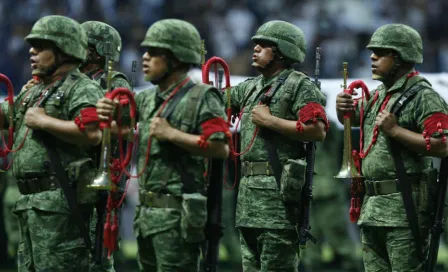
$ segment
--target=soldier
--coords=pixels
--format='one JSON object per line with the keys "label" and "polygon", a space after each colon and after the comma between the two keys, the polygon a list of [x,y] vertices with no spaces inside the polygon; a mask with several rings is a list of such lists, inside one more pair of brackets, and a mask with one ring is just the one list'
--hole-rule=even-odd
{"label": "soldier", "polygon": [[[226,158],[229,153],[225,135],[230,133],[224,118],[224,107],[220,92],[212,86],[193,83],[187,74],[191,66],[201,64],[201,41],[197,29],[189,23],[175,19],[167,19],[156,22],[149,28],[141,45],[147,50],[143,57],[143,71],[146,80],[150,81],[157,87],[138,93],[135,98],[138,110],[139,128],[138,171],[143,175],[139,178],[140,188],[140,205],[137,209],[134,225],[134,230],[137,237],[139,266],[142,271],[198,271],[200,244],[204,239],[204,228],[206,221],[206,205],[204,177],[204,157]],[[108,119],[113,109],[113,101],[104,98],[97,103],[97,111],[100,119]]]}
{"label": "soldier", "polygon": [[[46,270],[57,271],[72,270],[75,265],[79,271],[87,271],[89,266],[88,235],[82,216],[88,217],[91,211],[92,198],[82,189],[95,175],[96,169],[91,157],[92,147],[99,144],[101,140],[101,134],[95,118],[90,118],[95,112],[95,103],[102,95],[101,89],[78,70],[79,65],[87,58],[87,37],[80,24],[69,18],[61,16],[47,16],[38,20],[25,40],[30,44],[31,65],[33,77],[38,78],[38,83],[23,91],[16,97],[14,119],[15,125],[14,158],[12,170],[21,194],[14,208],[14,212],[18,218],[20,230],[20,242],[18,250],[18,263],[19,271],[41,271]],[[8,107],[6,102],[1,103],[0,128],[4,129],[8,124]],[[70,176],[70,180],[61,180],[55,176],[63,176],[65,168]],[[77,188],[74,194],[68,195],[63,188]],[[76,217],[72,207],[76,207],[84,213]],[[54,147],[47,145],[50,137]],[[70,202],[69,198],[74,199],[76,203]],[[59,161],[55,161],[54,157],[59,157]],[[83,227],[86,232],[80,232]],[[60,168],[54,166],[62,164]]]}
{"label": "soldier", "polygon": [[242,168],[242,175],[237,203],[236,226],[239,228],[244,271],[297,271],[298,263],[298,236],[297,229],[301,189],[303,185],[306,165],[303,141],[323,141],[329,126],[324,108],[325,98],[313,82],[304,74],[293,70],[290,65],[304,62],[306,47],[303,33],[298,27],[283,21],[271,21],[262,25],[251,39],[255,44],[252,65],[262,74],[258,77],[250,79],[232,88],[231,93],[231,102],[233,110],[241,113],[241,151],[246,153],[241,156]]}
{"label": "soldier", "polygon": [[[434,201],[435,197],[436,169],[432,168],[430,156],[443,157],[448,155],[446,136],[448,132],[448,106],[425,78],[419,75],[413,66],[423,62],[422,40],[418,32],[409,26],[401,24],[388,24],[377,29],[372,36],[367,48],[371,50],[372,78],[383,82],[372,94],[364,109],[364,121],[359,118],[361,110],[359,106],[355,107],[354,102],[350,95],[343,93],[338,94],[336,102],[338,117],[342,123],[344,112],[355,111],[354,125],[365,124],[361,127],[364,136],[361,143],[362,172],[365,178],[366,192],[358,224],[361,228],[363,260],[366,271],[422,271],[424,267],[423,258],[428,236],[428,232],[435,208]],[[404,105],[399,116],[391,113],[402,93],[414,93]],[[404,165],[406,180],[397,182],[401,175],[398,171],[400,163]],[[391,154],[397,147],[403,160],[395,160]],[[407,191],[402,189],[407,183],[409,187],[409,202],[405,201]],[[416,213],[416,224],[410,223],[413,217],[406,214]],[[413,231],[414,225],[417,235]]]}
{"label": "soldier", "polygon": [[[102,22],[94,21],[88,21],[81,24],[87,34],[88,40],[88,53],[87,58],[81,67],[80,70],[99,84],[105,93],[107,90],[107,83],[105,67],[108,56],[115,63],[119,61],[122,44],[120,35],[116,29],[109,25]],[[105,216],[105,201],[100,200],[95,211],[91,224],[92,235],[97,239],[93,239],[101,242],[102,230],[96,228],[103,228],[103,224],[97,224],[98,217],[102,217],[101,221],[103,221]],[[116,71],[112,71],[111,78],[111,90],[121,87],[131,90],[131,87],[126,76],[122,73]],[[97,264],[99,260],[95,260],[96,264],[91,268],[95,271],[114,271],[113,266],[113,258],[112,256],[107,260],[103,260],[101,265]],[[129,118],[127,110],[124,110],[125,116],[121,119],[127,124]],[[118,158],[118,146],[115,144],[114,149],[115,153],[113,157]],[[121,175],[123,180],[119,184],[124,185],[125,175]],[[107,198],[107,196],[101,194],[99,198]]]}
{"label": "soldier", "polygon": [[[101,85],[102,89],[106,91],[106,74],[104,69],[106,65],[106,58],[109,54],[110,60],[116,63],[119,61],[122,44],[120,34],[111,26],[102,22],[96,21],[88,21],[81,24],[86,32],[88,39],[88,55],[86,60],[81,67],[80,70]],[[131,89],[127,77],[122,73],[113,70],[111,77],[111,89],[115,89],[121,87]]]}
{"label": "soldier", "polygon": [[347,198],[348,186],[334,178],[340,166],[339,159],[336,155],[342,146],[342,134],[336,125],[332,125],[326,135],[325,142],[317,144],[316,149],[315,172],[318,174],[314,176],[313,187],[313,197],[312,208],[310,216],[310,224],[312,228],[312,233],[319,242],[315,244],[308,243],[306,250],[301,252],[305,266],[312,271],[319,271],[324,269],[324,264],[322,259],[323,241],[326,241],[337,257],[341,257],[341,268],[345,271],[356,271],[361,258],[357,258],[356,249],[356,245],[350,237],[348,226],[349,222],[347,214]]}

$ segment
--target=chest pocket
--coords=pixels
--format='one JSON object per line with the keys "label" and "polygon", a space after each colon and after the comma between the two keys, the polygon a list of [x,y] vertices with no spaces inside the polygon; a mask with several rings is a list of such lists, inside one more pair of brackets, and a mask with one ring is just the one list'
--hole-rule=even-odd
{"label": "chest pocket", "polygon": [[67,113],[63,114],[62,108],[64,97],[64,92],[62,91],[58,91],[49,98],[45,104],[45,110],[46,114],[50,116],[55,118],[67,120],[68,118]]}

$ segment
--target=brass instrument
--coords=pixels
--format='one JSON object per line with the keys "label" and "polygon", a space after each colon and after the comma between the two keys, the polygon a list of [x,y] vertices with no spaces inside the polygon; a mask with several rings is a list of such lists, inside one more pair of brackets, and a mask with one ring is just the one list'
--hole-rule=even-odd
{"label": "brass instrument", "polygon": [[[96,177],[91,184],[86,187],[98,190],[108,190],[112,189],[111,178],[111,173],[109,165],[110,160],[111,156],[110,135],[110,122],[109,125],[104,126],[103,130],[103,134],[102,141],[100,162],[97,179]],[[107,63],[106,76],[107,92],[109,92],[111,87],[111,82],[113,61],[109,60]]]}
{"label": "brass instrument", "polygon": [[[355,165],[354,160],[352,153],[352,147],[351,124],[351,117],[353,113],[349,112],[344,114],[344,138],[343,159],[342,166],[338,174],[333,177],[341,179],[348,179],[361,178],[363,177],[358,171]],[[352,94],[353,91],[347,90],[347,84],[348,72],[347,68],[348,64],[347,62],[343,62],[343,86],[344,92]]]}

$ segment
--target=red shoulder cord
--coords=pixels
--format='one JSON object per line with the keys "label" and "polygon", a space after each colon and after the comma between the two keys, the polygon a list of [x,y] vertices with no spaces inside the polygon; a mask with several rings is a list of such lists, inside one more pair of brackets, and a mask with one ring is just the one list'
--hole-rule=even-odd
{"label": "red shoulder cord", "polygon": [[[5,154],[6,153],[15,153],[22,149],[24,145],[26,139],[29,132],[30,128],[27,128],[22,140],[16,149],[10,149],[5,145],[5,141],[3,131],[1,134]],[[42,99],[45,92],[47,90],[52,86],[59,80],[62,78],[58,77],[42,91],[38,100],[37,103]],[[31,94],[31,90],[28,90],[21,101],[20,104],[22,104],[25,99]],[[6,166],[5,170],[7,170],[11,167],[15,157],[13,157],[10,161],[8,165]],[[40,82],[40,79],[36,77],[33,77],[35,80]]]}
{"label": "red shoulder cord", "polygon": [[[123,173],[129,178],[126,183],[126,187],[120,199],[117,193],[117,186],[114,187],[109,194],[106,207],[107,209],[106,221],[104,227],[103,245],[108,249],[108,257],[110,257],[113,251],[117,249],[118,228],[119,224],[118,219],[118,209],[124,201],[131,178],[139,178],[146,170],[150,156],[152,138],[150,135],[148,138],[145,161],[143,169],[134,176],[123,166],[121,162],[124,156],[123,154],[121,130],[119,125],[118,137],[120,145],[120,159],[113,159],[111,169],[114,173],[112,176],[112,182],[117,185]],[[163,103],[157,113],[156,117],[160,116],[167,104],[171,99],[190,79],[189,76],[174,89]],[[121,125],[121,119],[116,121]]]}

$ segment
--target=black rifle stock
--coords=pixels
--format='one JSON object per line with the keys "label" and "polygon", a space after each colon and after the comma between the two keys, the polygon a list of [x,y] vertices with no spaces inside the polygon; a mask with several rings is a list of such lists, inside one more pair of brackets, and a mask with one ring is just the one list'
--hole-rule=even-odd
{"label": "black rifle stock", "polygon": [[434,218],[434,222],[432,227],[430,231],[430,236],[428,253],[426,261],[426,265],[425,272],[434,272],[436,267],[437,260],[440,240],[440,236],[444,231],[444,210],[445,206],[446,196],[448,177],[448,158],[444,158],[441,162],[438,179],[437,188],[436,190],[437,194],[437,204]]}

